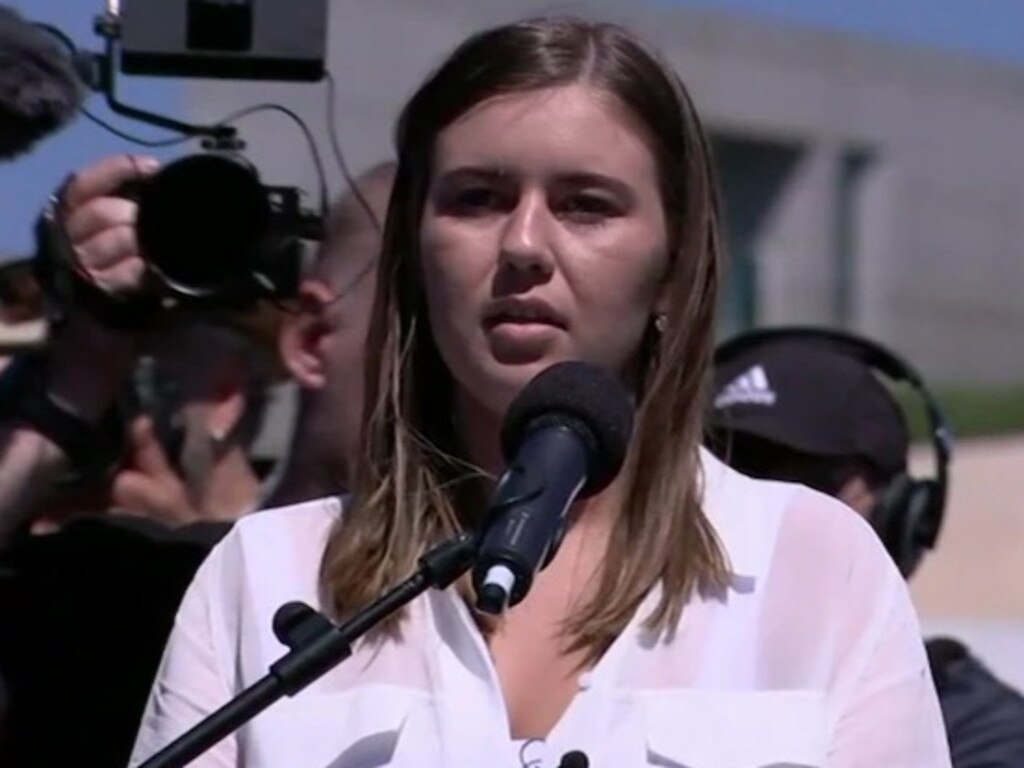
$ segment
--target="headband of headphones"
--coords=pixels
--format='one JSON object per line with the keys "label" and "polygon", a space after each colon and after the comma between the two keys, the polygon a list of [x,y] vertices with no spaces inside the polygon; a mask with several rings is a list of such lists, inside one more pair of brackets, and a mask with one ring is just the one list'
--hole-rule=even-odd
{"label": "headband of headphones", "polygon": [[921,482],[930,484],[933,494],[930,503],[935,517],[934,528],[936,536],[945,504],[948,484],[948,469],[953,447],[952,433],[941,407],[917,370],[892,351],[873,341],[845,331],[810,327],[788,326],[754,330],[735,337],[718,346],[714,355],[715,366],[725,364],[740,354],[756,348],[783,341],[804,341],[823,345],[836,352],[855,359],[892,382],[907,384],[918,394],[924,406],[929,426],[930,443],[934,454],[935,478]]}

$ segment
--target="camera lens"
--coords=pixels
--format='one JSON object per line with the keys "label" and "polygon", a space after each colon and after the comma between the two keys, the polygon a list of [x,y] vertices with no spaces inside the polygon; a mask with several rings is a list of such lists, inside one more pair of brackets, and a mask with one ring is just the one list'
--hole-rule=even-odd
{"label": "camera lens", "polygon": [[195,297],[212,296],[233,293],[248,277],[261,244],[269,232],[271,213],[266,194],[254,169],[239,157],[214,153],[189,156],[171,163],[145,184],[140,191],[137,230],[140,248],[151,269],[173,290]]}

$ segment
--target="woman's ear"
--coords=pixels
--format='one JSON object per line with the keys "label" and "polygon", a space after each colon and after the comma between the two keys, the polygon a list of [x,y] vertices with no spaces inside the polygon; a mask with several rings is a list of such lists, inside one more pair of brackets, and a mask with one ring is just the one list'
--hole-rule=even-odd
{"label": "woman's ear", "polygon": [[672,263],[670,262],[661,278],[656,291],[652,308],[652,316],[656,317],[660,316],[667,317],[669,314],[672,301],[672,297],[674,285],[674,277],[675,269]]}
{"label": "woman's ear", "polygon": [[299,289],[299,311],[286,316],[281,327],[278,343],[279,351],[283,362],[300,386],[307,389],[320,389],[325,385],[326,371],[326,343],[333,329],[327,318],[328,308],[335,297],[327,285],[318,280],[308,279],[303,281]]}
{"label": "woman's ear", "polygon": [[[670,290],[667,283],[661,290],[654,304],[652,315],[655,319],[663,325],[667,320],[671,303],[669,299]],[[659,332],[664,331],[664,327],[659,327]]]}

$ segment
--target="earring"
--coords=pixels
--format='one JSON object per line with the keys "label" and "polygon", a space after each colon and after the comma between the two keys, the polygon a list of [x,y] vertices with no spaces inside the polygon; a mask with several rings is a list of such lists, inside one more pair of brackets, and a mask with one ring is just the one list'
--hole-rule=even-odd
{"label": "earring", "polygon": [[668,321],[667,314],[659,312],[654,314],[654,327],[658,334],[662,334],[666,331]]}

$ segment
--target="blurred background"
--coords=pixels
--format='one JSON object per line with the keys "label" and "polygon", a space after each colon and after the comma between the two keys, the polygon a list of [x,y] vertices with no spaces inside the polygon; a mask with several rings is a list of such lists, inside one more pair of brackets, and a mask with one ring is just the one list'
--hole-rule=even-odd
{"label": "blurred background", "polygon": [[[335,84],[332,100],[328,82],[309,85],[124,77],[121,97],[130,103],[193,121],[211,121],[253,103],[273,101],[292,108],[308,122],[325,157],[330,157],[329,116],[348,164],[356,171],[388,157],[396,110],[429,69],[468,31],[527,14],[552,11],[593,13],[625,23],[658,45],[684,76],[713,136],[724,195],[732,267],[719,321],[722,339],[752,326],[810,324],[853,329],[884,343],[917,366],[945,406],[958,439],[952,467],[952,493],[942,540],[912,584],[927,633],[950,632],[962,637],[1007,681],[1024,689],[1024,151],[1024,46],[1024,6],[1017,0],[628,0],[555,3],[509,0],[330,0],[329,65]],[[47,195],[68,171],[110,153],[138,150],[82,117],[29,155],[0,168],[0,260],[12,260],[32,252],[32,222]],[[251,158],[269,183],[298,185],[315,197],[318,176],[300,130],[279,115],[263,113],[239,124]],[[22,0],[12,3],[28,18],[57,25],[82,48],[101,47],[90,26],[104,5],[96,0]],[[159,131],[111,116],[96,96],[88,107],[132,134],[160,139]],[[332,194],[344,186],[336,162],[324,163]],[[289,424],[286,410],[264,438],[272,446]],[[194,147],[154,151],[165,160],[192,151]],[[927,473],[928,452],[920,449],[914,460]]]}

